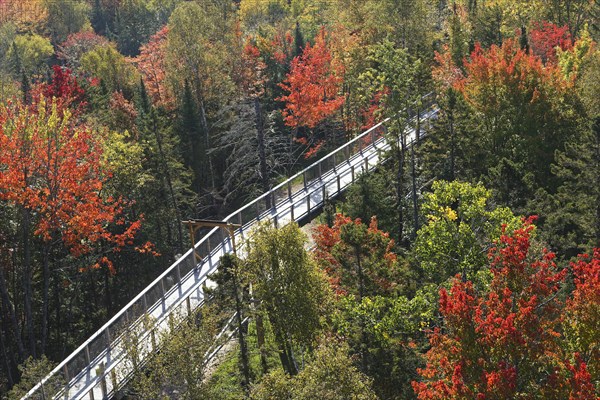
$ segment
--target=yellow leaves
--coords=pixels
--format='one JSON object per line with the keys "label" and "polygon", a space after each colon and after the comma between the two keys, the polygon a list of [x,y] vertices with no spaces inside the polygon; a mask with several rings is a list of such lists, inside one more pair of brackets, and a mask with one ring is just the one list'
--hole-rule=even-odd
{"label": "yellow leaves", "polygon": [[456,221],[458,217],[456,211],[455,211],[449,207],[445,207],[444,212],[449,220],[452,221]]}
{"label": "yellow leaves", "polygon": [[7,0],[0,2],[0,25],[8,21],[13,22],[17,27],[20,32],[40,32],[42,29],[48,17],[48,10],[42,0]]}

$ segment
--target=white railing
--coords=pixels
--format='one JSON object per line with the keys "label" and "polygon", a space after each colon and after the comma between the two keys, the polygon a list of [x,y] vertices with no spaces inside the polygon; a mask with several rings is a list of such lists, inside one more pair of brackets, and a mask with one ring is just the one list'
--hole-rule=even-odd
{"label": "white railing", "polygon": [[[194,245],[194,250],[204,258],[196,264],[192,248],[176,261],[34,387],[21,399],[97,399],[110,397],[126,383],[131,375],[131,366],[127,366],[127,353],[124,332],[139,335],[139,342],[147,343],[141,352],[143,357],[154,350],[160,332],[174,320],[174,316],[186,316],[204,302],[202,287],[207,283],[207,276],[215,270],[221,255],[232,252],[231,240],[220,228],[214,228]],[[376,166],[381,160],[382,152],[390,147],[384,136],[385,131],[392,120],[388,118],[361,134],[229,215],[223,220],[242,226],[236,230],[237,243],[242,244],[251,226],[258,221],[271,220],[276,226],[291,221],[301,221],[312,215],[322,207],[326,198],[334,198],[352,184],[360,173]],[[421,114],[423,119],[421,129],[424,134],[428,129],[428,123],[438,110],[430,108]]]}

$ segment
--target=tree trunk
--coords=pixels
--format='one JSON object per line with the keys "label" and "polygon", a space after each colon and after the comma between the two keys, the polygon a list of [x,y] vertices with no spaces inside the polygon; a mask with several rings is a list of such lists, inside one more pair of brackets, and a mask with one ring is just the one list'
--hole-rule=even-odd
{"label": "tree trunk", "polygon": [[297,370],[293,362],[290,349],[285,333],[281,328],[277,318],[274,311],[269,306],[268,313],[275,336],[275,340],[277,344],[279,351],[278,351],[282,366],[285,372],[292,376],[296,375],[298,371]]}
{"label": "tree trunk", "polygon": [[238,336],[240,348],[241,367],[243,378],[242,385],[247,394],[249,393],[250,377],[249,359],[246,339],[243,327],[243,317],[242,302],[239,293],[237,280],[234,272],[232,289],[236,304],[236,310],[238,330]]}
{"label": "tree trunk", "polygon": [[59,291],[60,293],[60,279],[55,279],[54,295],[55,307],[55,332],[56,342],[54,348],[58,350],[61,346],[62,341],[61,328],[61,305],[60,300],[61,302]]}
{"label": "tree trunk", "polygon": [[[5,343],[5,334],[0,327],[0,354],[4,361],[9,388],[14,385],[14,379],[13,381],[11,370],[12,370],[11,365],[9,361]],[[4,322],[2,315],[0,315],[0,321]],[[4,323],[1,324],[4,326]]]}
{"label": "tree trunk", "polygon": [[[22,209],[23,249],[23,265],[24,269],[22,281],[24,292],[24,307],[26,322],[26,335],[29,340],[29,353],[35,358],[37,357],[36,348],[36,339],[34,329],[32,307],[32,285],[31,258],[30,229],[30,212],[25,208]],[[27,173],[25,179],[27,182]]]}
{"label": "tree trunk", "polygon": [[[254,100],[257,133],[258,151],[260,168],[260,172],[262,184],[264,192],[268,192],[270,189],[269,185],[270,181],[269,177],[265,146],[264,129],[262,118],[261,106],[258,97],[255,97]],[[270,195],[266,197],[267,205],[267,209],[271,208],[271,200]]]}
{"label": "tree trunk", "polygon": [[105,269],[104,273],[104,277],[105,297],[105,307],[107,315],[109,318],[112,314],[112,299],[110,290],[109,271]]}
{"label": "tree trunk", "polygon": [[41,346],[40,353],[45,354],[47,338],[48,334],[49,316],[49,296],[50,274],[49,258],[50,256],[50,244],[45,242],[43,253],[43,289],[42,312],[42,323],[41,342]]}
{"label": "tree trunk", "polygon": [[156,116],[153,112],[152,117],[153,130],[156,137],[158,147],[167,185],[172,206],[177,220],[176,224],[178,228],[178,246],[180,253],[183,253],[183,237],[181,219],[176,198],[174,192],[172,180],[169,169],[163,149],[162,137],[158,128],[156,118]]}
{"label": "tree trunk", "polygon": [[215,176],[213,164],[212,157],[209,152],[210,146],[210,138],[205,108],[203,99],[199,101],[200,108],[200,115],[201,123],[205,136],[205,153],[206,159],[208,163],[211,183],[211,188],[214,189],[216,185],[215,184]]}
{"label": "tree trunk", "polygon": [[3,313],[10,316],[14,338],[17,345],[18,352],[20,361],[24,359],[25,349],[20,335],[21,329],[17,320],[14,306],[10,300],[10,297],[3,270],[0,267],[0,294],[5,312]]}
{"label": "tree trunk", "polygon": [[403,210],[403,201],[404,193],[403,189],[404,183],[404,169],[406,146],[406,141],[403,126],[398,120],[400,131],[396,150],[398,162],[396,173],[396,193],[397,201],[398,223],[398,243],[403,244],[404,219]]}
{"label": "tree trunk", "polygon": [[262,370],[263,374],[268,374],[268,369],[267,358],[265,344],[265,333],[263,317],[261,313],[257,311],[256,318],[257,342],[258,347],[260,355],[261,365]]}
{"label": "tree trunk", "polygon": [[414,226],[413,229],[413,237],[412,235],[413,242],[416,238],[417,232],[419,228],[419,220],[417,192],[416,177],[416,167],[415,148],[418,144],[420,140],[421,121],[420,120],[420,111],[417,107],[417,123],[415,131],[416,135],[416,139],[414,143],[413,141],[411,152],[411,169],[412,189],[413,211]]}

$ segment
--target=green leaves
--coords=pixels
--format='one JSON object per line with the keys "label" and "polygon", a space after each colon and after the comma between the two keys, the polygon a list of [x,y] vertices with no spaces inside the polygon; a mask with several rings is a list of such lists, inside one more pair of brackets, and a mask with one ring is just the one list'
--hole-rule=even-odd
{"label": "green leaves", "polygon": [[347,346],[337,342],[332,338],[330,343],[320,345],[308,362],[306,368],[295,377],[289,378],[279,371],[275,371],[266,376],[261,383],[254,388],[251,398],[255,400],[279,400],[283,399],[298,400],[311,400],[315,399],[332,400],[340,399],[357,400],[373,400],[378,398],[371,389],[371,380],[352,365],[352,360],[348,355],[348,350]]}
{"label": "green leaves", "polygon": [[[309,257],[304,247],[306,237],[294,222],[278,229],[263,223],[254,230],[247,244],[247,270],[248,278],[253,284],[256,296],[262,303],[261,307],[265,309],[274,331],[281,352],[287,354],[288,362],[292,361],[290,355],[292,343],[311,347],[321,326],[321,318],[327,306],[328,289],[324,277]],[[288,373],[294,373],[294,368],[283,364]]]}
{"label": "green leaves", "polygon": [[500,236],[502,224],[507,224],[511,227],[516,227],[519,221],[507,207],[493,207],[490,199],[491,193],[482,186],[459,182],[436,181],[433,185],[433,192],[425,195],[423,211],[428,221],[418,232],[414,248],[415,255],[428,279],[440,283],[458,273],[462,273],[464,277],[473,278],[475,273],[487,263],[487,246]]}

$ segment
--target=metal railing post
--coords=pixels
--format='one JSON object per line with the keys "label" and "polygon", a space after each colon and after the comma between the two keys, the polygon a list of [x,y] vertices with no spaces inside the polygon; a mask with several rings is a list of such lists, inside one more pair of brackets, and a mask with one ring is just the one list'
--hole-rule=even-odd
{"label": "metal railing post", "polygon": [[89,369],[91,362],[89,347],[87,344],[85,347],[84,353],[86,362],[88,366]]}

